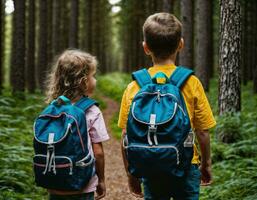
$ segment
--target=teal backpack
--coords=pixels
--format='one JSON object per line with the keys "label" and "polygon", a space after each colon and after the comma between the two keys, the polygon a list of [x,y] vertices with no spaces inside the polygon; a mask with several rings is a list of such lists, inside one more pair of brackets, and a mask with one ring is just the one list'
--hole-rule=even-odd
{"label": "teal backpack", "polygon": [[37,185],[48,189],[67,190],[77,191],[83,189],[95,173],[95,159],[90,144],[90,140],[87,128],[86,116],[85,114],[86,110],[97,103],[93,100],[83,96],[74,106],[69,99],[64,96],[60,96],[44,109],[36,119],[34,125],[34,153],[35,153],[33,161],[34,169],[35,181]]}
{"label": "teal backpack", "polygon": [[159,72],[152,78],[146,69],[139,70],[132,74],[133,79],[138,83],[140,89],[133,99],[128,117],[127,128],[127,132],[123,142],[128,162],[128,171],[134,176],[140,178],[145,178],[165,176],[174,176],[179,177],[183,176],[186,169],[190,167],[193,154],[193,144],[194,136],[190,125],[190,121],[185,103],[181,92],[181,88],[193,71],[182,67],[177,67],[169,79],[164,73]]}

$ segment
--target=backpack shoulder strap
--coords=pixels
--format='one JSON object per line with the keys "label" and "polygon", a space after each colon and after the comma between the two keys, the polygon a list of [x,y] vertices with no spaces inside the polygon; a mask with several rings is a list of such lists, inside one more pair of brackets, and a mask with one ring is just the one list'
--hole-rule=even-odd
{"label": "backpack shoulder strap", "polygon": [[96,106],[100,105],[94,100],[84,96],[85,97],[83,97],[78,101],[74,104],[76,106],[85,111],[90,107],[93,105],[98,105]]}
{"label": "backpack shoulder strap", "polygon": [[152,80],[150,75],[147,70],[147,69],[144,68],[144,69],[139,70],[132,73],[132,79],[135,80],[136,80],[136,81],[141,88],[145,85],[148,84],[152,83]]}
{"label": "backpack shoulder strap", "polygon": [[175,85],[179,88],[181,88],[185,82],[189,77],[191,75],[194,73],[193,71],[184,67],[180,66],[178,66],[172,74],[170,78],[170,82]]}

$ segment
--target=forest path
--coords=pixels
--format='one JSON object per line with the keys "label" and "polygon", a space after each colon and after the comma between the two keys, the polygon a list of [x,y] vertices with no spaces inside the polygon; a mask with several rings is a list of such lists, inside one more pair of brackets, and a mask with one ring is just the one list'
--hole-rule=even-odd
{"label": "forest path", "polygon": [[124,168],[121,154],[120,141],[115,138],[114,137],[111,133],[111,130],[109,126],[110,122],[111,118],[112,120],[113,115],[119,112],[119,104],[113,100],[107,97],[102,97],[102,99],[106,102],[107,106],[107,107],[103,112],[103,114],[110,138],[110,140],[109,140],[102,145],[104,145],[105,159],[105,170],[106,186],[107,192],[106,196],[103,200],[134,200],[139,199],[132,196],[129,192],[127,181],[127,176],[126,176]]}

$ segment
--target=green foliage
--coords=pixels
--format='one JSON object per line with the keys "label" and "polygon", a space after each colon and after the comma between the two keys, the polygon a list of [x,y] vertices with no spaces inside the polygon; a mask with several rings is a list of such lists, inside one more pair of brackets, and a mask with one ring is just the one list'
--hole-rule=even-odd
{"label": "green foliage", "polygon": [[118,116],[119,116],[117,112],[112,118],[110,122],[110,127],[112,131],[112,134],[115,138],[120,139],[121,137],[121,132],[122,132],[121,128],[120,128],[117,126],[118,122]]}
{"label": "green foliage", "polygon": [[131,80],[130,76],[127,74],[115,72],[114,73],[110,73],[99,77],[97,83],[97,91],[100,93],[102,93],[107,96],[119,102],[121,101],[122,95],[127,85]]}
{"label": "green foliage", "polygon": [[231,143],[241,140],[239,139],[242,139],[242,135],[240,130],[241,122],[240,113],[232,114],[234,113],[230,113],[219,117],[218,120],[219,123],[217,124],[216,129],[216,135],[220,142]]}
{"label": "green foliage", "polygon": [[32,169],[32,162],[33,154],[32,141],[33,135],[32,131],[33,121],[36,116],[42,109],[44,104],[42,96],[36,95],[28,95],[26,100],[15,99],[7,94],[2,95],[4,96],[0,96],[0,161],[0,200],[25,199],[42,200],[47,195],[45,191],[35,186]]}
{"label": "green foliage", "polygon": [[[242,109],[241,113],[231,114],[232,113],[216,117],[217,121],[217,125],[212,135],[212,140],[211,144],[212,152],[213,170],[214,182],[212,186],[201,189],[201,199],[206,200],[212,199],[213,200],[229,199],[238,200],[250,200],[257,199],[257,173],[256,175],[257,167],[257,135],[256,137],[257,129],[257,95],[253,95],[251,92],[252,85],[251,84],[242,87]],[[217,80],[212,80],[210,92],[208,95],[210,103],[213,107],[216,114],[218,110],[217,99]]]}

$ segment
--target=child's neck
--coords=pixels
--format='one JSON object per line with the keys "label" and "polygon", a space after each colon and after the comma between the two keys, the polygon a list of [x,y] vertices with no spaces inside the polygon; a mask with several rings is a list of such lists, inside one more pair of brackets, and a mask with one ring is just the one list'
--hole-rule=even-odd
{"label": "child's neck", "polygon": [[176,57],[176,55],[173,55],[168,58],[166,59],[159,59],[152,57],[152,59],[154,66],[158,66],[169,65],[175,65]]}

